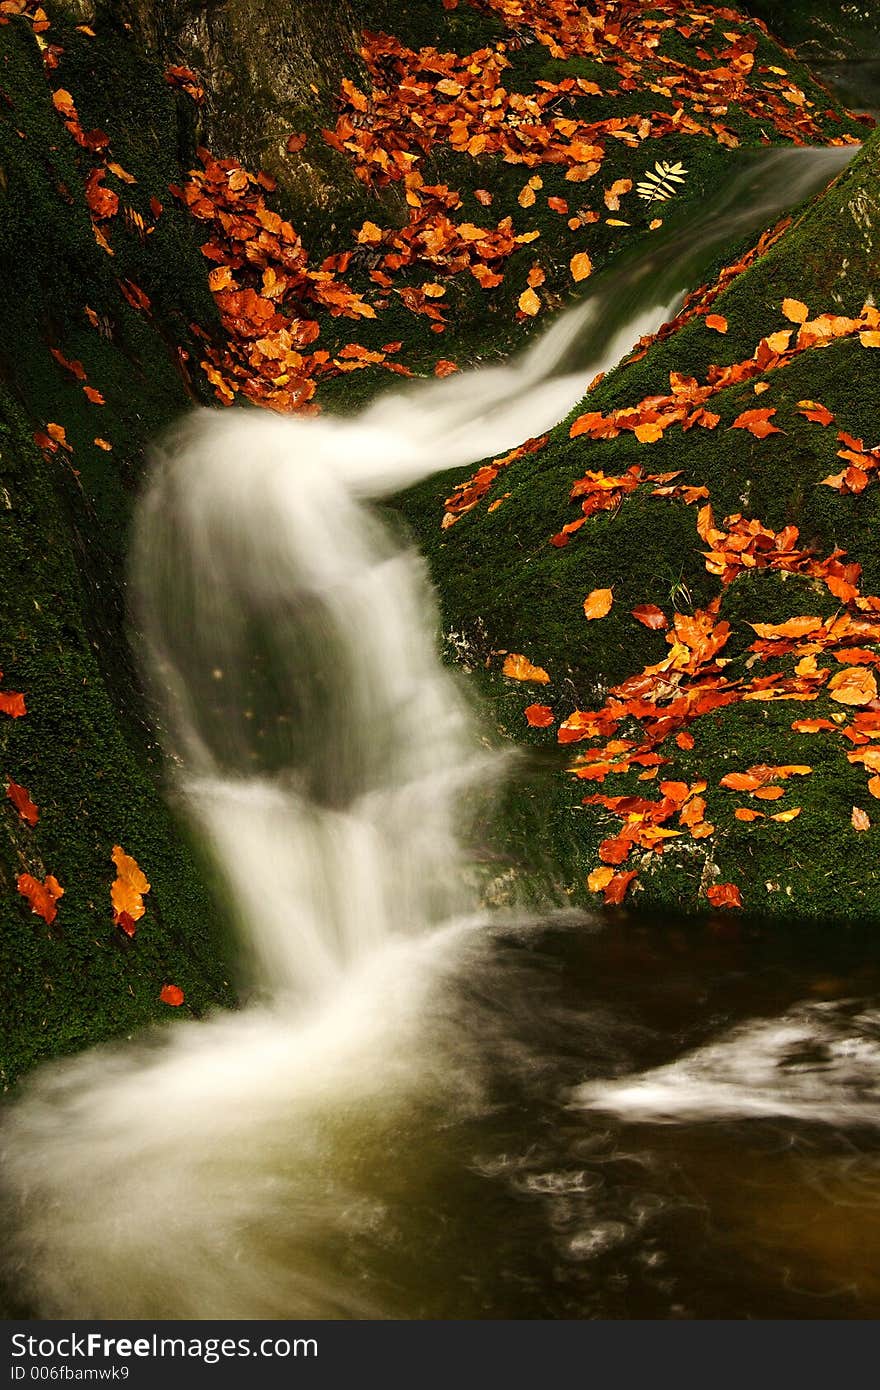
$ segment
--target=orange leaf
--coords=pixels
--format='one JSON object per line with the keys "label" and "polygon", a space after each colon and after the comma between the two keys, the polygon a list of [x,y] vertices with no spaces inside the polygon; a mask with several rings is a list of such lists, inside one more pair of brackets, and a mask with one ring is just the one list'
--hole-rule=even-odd
{"label": "orange leaf", "polygon": [[365,220],[357,235],[357,240],[359,244],[375,244],[381,241],[382,235],[381,229],[373,222]]}
{"label": "orange leaf", "polygon": [[161,1001],[173,1007],[179,1007],[184,1001],[184,992],[177,986],[173,984],[167,984],[162,987],[159,997]]}
{"label": "orange leaf", "polygon": [[876,680],[872,672],[865,667],[845,667],[833,675],[828,684],[828,691],[834,701],[847,705],[866,705],[877,699],[878,693]]}
{"label": "orange leaf", "polygon": [[551,707],[540,704],[532,704],[525,709],[524,713],[528,724],[532,727],[544,728],[554,724],[554,717]]}
{"label": "orange leaf", "polygon": [[518,301],[519,309],[524,313],[532,317],[538,314],[541,304],[539,297],[530,286],[520,296]]}
{"label": "orange leaf", "polygon": [[868,781],[868,790],[873,797],[880,799],[880,776],[875,775]]}
{"label": "orange leaf", "polygon": [[790,298],[784,298],[782,305],[782,311],[785,317],[791,322],[797,324],[803,324],[809,317],[809,310],[807,305],[800,301]]}
{"label": "orange leaf", "polygon": [[25,696],[19,692],[0,691],[0,710],[13,718],[19,718],[26,714]]}
{"label": "orange leaf", "polygon": [[776,784],[771,786],[763,786],[754,790],[752,794],[757,799],[770,801],[780,799],[784,794],[784,789]]}
{"label": "orange leaf", "polygon": [[744,807],[735,809],[734,815],[737,820],[744,822],[751,822],[757,819],[766,818],[766,814],[755,809]]}
{"label": "orange leaf", "polygon": [[707,327],[721,334],[726,334],[728,330],[728,321],[724,316],[716,314],[710,314],[705,317],[705,323]]}
{"label": "orange leaf", "polygon": [[731,773],[725,775],[720,781],[720,786],[737,791],[755,791],[761,784],[760,779],[749,773]]}
{"label": "orange leaf", "polygon": [[653,422],[650,422],[637,425],[634,431],[636,437],[640,443],[651,443],[656,442],[663,437],[663,427],[659,423]]}
{"label": "orange leaf", "polygon": [[38,808],[32,801],[26,788],[9,779],[7,783],[7,796],[15,807],[22,819],[32,826],[36,825],[38,820]]}
{"label": "orange leaf", "polygon": [[871,825],[870,819],[865,811],[853,805],[851,817],[851,822],[855,830],[860,832],[870,829]]}
{"label": "orange leaf", "polygon": [[135,922],[143,916],[145,911],[143,896],[150,891],[150,884],[134,858],[126,853],[121,846],[115,845],[112,852],[112,858],[117,870],[117,876],[111,888],[111,900],[114,911],[114,919],[118,924],[123,913]]}
{"label": "orange leaf", "polygon": [[592,273],[593,268],[590,256],[586,251],[574,254],[570,262],[570,271],[575,282],[579,282],[589,277]]}
{"label": "orange leaf", "polygon": [[880,331],[876,330],[870,330],[859,333],[860,342],[863,347],[870,348],[880,348]]}
{"label": "orange leaf", "polygon": [[34,914],[41,916],[48,924],[52,923],[57,915],[57,902],[64,894],[64,890],[53,875],[48,875],[42,884],[29,874],[18,875],[17,884],[18,890],[28,901]]}
{"label": "orange leaf", "polygon": [[546,670],[532,664],[523,654],[509,654],[506,658],[502,670],[502,674],[510,679],[545,684],[550,682],[550,677]]}
{"label": "orange leaf", "polygon": [[586,598],[583,605],[585,616],[590,620],[600,619],[607,615],[613,605],[613,592],[611,588],[595,589]]}
{"label": "orange leaf", "polygon": [[610,866],[604,865],[594,869],[589,875],[587,881],[589,889],[593,892],[599,892],[604,890],[614,877],[614,869]]}
{"label": "orange leaf", "polygon": [[807,419],[812,422],[827,426],[833,423],[835,419],[835,415],[823,405],[810,400],[798,401],[798,411]]}
{"label": "orange leaf", "polygon": [[668,619],[659,607],[649,604],[642,604],[635,607],[631,612],[632,616],[645,626],[654,630],[666,630],[669,626]]}
{"label": "orange leaf", "polygon": [[626,896],[630,883],[636,878],[637,870],[615,874],[604,889],[604,900],[606,905],[619,905]]}
{"label": "orange leaf", "polygon": [[794,617],[780,624],[758,623],[749,624],[760,638],[796,638],[808,635],[816,632],[824,626],[823,620],[818,616],[806,616]]}
{"label": "orange leaf", "polygon": [[774,425],[770,423],[770,418],[777,413],[775,408],[751,409],[741,413],[730,428],[739,428],[748,430],[755,438],[763,439],[775,432],[782,432]]}
{"label": "orange leaf", "polygon": [[740,889],[732,883],[713,884],[707,891],[707,897],[711,905],[716,908],[742,908],[742,903]]}

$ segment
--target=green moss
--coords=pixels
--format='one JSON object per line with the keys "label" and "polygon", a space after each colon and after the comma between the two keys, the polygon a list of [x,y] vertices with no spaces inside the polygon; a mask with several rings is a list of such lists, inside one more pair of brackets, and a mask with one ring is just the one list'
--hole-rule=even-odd
{"label": "green moss", "polygon": [[[19,721],[0,716],[2,772],[29,787],[41,810],[37,827],[26,827],[7,802],[0,809],[0,1023],[4,1085],[39,1059],[172,1016],[157,995],[169,978],[186,990],[185,1014],[234,1003],[222,893],[165,800],[161,766],[124,630],[127,531],[149,441],[192,402],[212,399],[199,370],[200,340],[191,327],[218,328],[199,233],[169,191],[193,161],[197,116],[163,81],[162,64],[141,57],[115,6],[104,6],[93,38],[52,9],[52,38],[64,51],[49,77],[29,24],[0,25],[0,385],[0,582],[7,601],[3,688],[24,690],[29,712]],[[444,534],[438,524],[451,479],[433,479],[401,502],[438,578],[450,648],[472,664],[474,682],[495,706],[499,739],[526,739],[531,761],[505,793],[504,841],[534,893],[555,881],[577,893],[608,825],[584,807],[549,736],[524,725],[523,691],[499,675],[498,647],[525,651],[554,676],[549,698],[569,705],[601,699],[609,683],[664,655],[665,641],[627,618],[637,601],[706,603],[716,590],[700,559],[692,509],[639,494],[616,515],[596,518],[566,552],[549,549],[546,538],[572,515],[567,490],[585,466],[623,467],[645,454],[629,439],[597,452],[571,442],[563,426],[548,450],[509,469],[510,499],[491,516],[482,508]],[[464,275],[449,286],[450,329],[440,337],[398,304],[355,334],[368,347],[400,336],[416,369],[428,372],[439,355],[465,362],[501,355],[544,323],[516,324],[513,306],[534,263],[544,268],[547,311],[575,296],[568,261],[585,243],[545,201],[552,194],[605,215],[601,191],[617,178],[638,178],[655,155],[614,142],[599,176],[585,186],[568,183],[559,167],[541,168],[544,186],[532,210],[517,203],[529,170],[436,148],[425,174],[462,191],[462,221],[485,218],[475,187],[493,192],[492,216],[541,235],[512,258],[502,287],[487,296]],[[787,410],[785,444],[761,453],[736,433],[656,445],[651,460],[710,483],[722,506],[734,507],[743,490],[779,524],[792,515],[817,544],[851,543],[873,576],[868,541],[877,522],[873,492],[847,502],[811,485],[830,468],[834,442]],[[405,216],[398,193],[366,190],[319,133],[334,120],[336,76],[360,71],[348,49],[321,60],[316,102],[285,107],[284,121],[309,135],[300,175],[286,181],[280,205],[291,209],[314,261],[338,247],[366,216],[400,226]],[[731,338],[707,350],[750,351],[784,292],[826,292],[826,272],[811,239],[833,239],[846,201],[827,204],[794,245],[799,277],[779,251],[725,298]],[[469,3],[447,12],[434,1],[353,0],[352,11],[364,26],[392,31],[405,43],[465,53],[511,36],[495,15]],[[67,134],[51,102],[52,88],[72,90],[84,126],[108,131],[113,158],[136,182],[106,175],[121,204],[110,256],[96,243],[83,197],[93,160]],[[538,44],[509,45],[511,89],[575,74],[599,82],[602,96],[567,98],[564,108],[590,122],[640,109],[642,97],[620,90],[616,72],[585,60],[559,64]],[[636,399],[673,367],[706,368],[707,338],[698,325],[604,384],[597,402]],[[133,942],[113,928],[109,896],[115,842],[137,857],[153,883]],[[786,710],[750,710],[753,725],[741,732],[742,711],[725,711],[708,724],[718,768],[739,757],[757,759]],[[726,169],[727,153],[712,139],[665,140],[662,157],[683,160],[691,172],[677,214],[685,219]],[[677,848],[642,874],[645,900],[695,905],[700,857]],[[620,229],[601,221],[590,228],[589,250],[597,269],[639,246],[652,214],[631,196]],[[20,872],[56,874],[66,890],[52,928],[33,915],[14,886]],[[769,825],[753,843],[728,815],[721,848],[757,854],[768,877],[793,840]],[[725,607],[764,615],[785,609],[778,585],[761,577],[728,592]],[[851,767],[839,758],[823,774],[834,817],[827,844],[847,849],[837,813],[855,789]],[[823,382],[835,396],[865,368],[865,357],[842,345],[822,355]],[[386,374],[361,372],[330,386],[324,399],[349,409],[390,382]],[[604,623],[587,624],[580,605],[587,590],[613,582],[615,610]],[[870,433],[877,384],[862,378],[845,427]],[[76,379],[51,356],[52,348],[80,362],[107,404],[90,404]],[[72,450],[44,456],[32,440],[50,421],[63,425]],[[240,99],[252,127],[273,88],[255,79]],[[325,325],[321,345],[339,346],[355,335],[349,320]],[[753,123],[734,111],[729,121],[747,144],[761,138]],[[147,293],[150,310],[134,309],[121,290],[127,280]],[[792,367],[787,394],[822,395]],[[723,400],[726,425],[742,402],[735,390]],[[698,749],[678,764],[698,768]]]}
{"label": "green moss", "polygon": [[[550,757],[554,731],[527,729],[522,710],[532,700],[549,703],[558,717],[600,704],[609,686],[666,656],[665,638],[634,623],[629,610],[642,601],[688,613],[718,595],[733,632],[724,654],[733,678],[747,674],[753,622],[778,622],[796,614],[832,615],[839,606],[822,582],[770,572],[748,572],[725,589],[705,569],[694,506],[651,496],[646,486],[624,500],[617,512],[597,514],[559,551],[547,539],[579,512],[568,500],[571,483],[589,468],[618,476],[636,462],[656,471],[679,470],[678,482],[709,488],[716,519],[738,511],[778,530],[791,523],[820,558],[842,548],[863,565],[863,593],[877,592],[880,575],[876,539],[880,531],[880,489],[873,483],[862,495],[843,498],[820,481],[839,469],[837,426],[874,444],[880,436],[880,380],[873,352],[851,338],[805,353],[765,378],[768,389],[757,399],[751,382],[728,388],[710,402],[722,419],[716,430],[670,428],[659,443],[643,447],[628,433],[606,443],[569,438],[570,417],[553,431],[547,448],[504,469],[490,496],[511,495],[491,514],[484,502],[445,532],[439,528],[444,502],[461,473],[430,480],[399,501],[433,567],[452,648],[477,669],[501,736],[531,743]],[[740,883],[749,910],[778,917],[880,917],[876,829],[858,834],[849,823],[852,806],[869,803],[864,772],[846,761],[847,745],[834,733],[811,739],[790,729],[793,719],[840,710],[824,697],[817,703],[751,701],[704,716],[694,727],[697,747],[689,753],[668,740],[664,777],[707,780],[707,818],[717,830],[703,842],[683,837],[631,864],[640,869],[635,904],[699,912],[707,884],[717,879]],[[589,408],[609,411],[667,389],[670,370],[704,378],[712,362],[732,363],[750,356],[761,337],[785,325],[780,308],[783,297],[804,298],[814,313],[858,311],[874,284],[875,171],[880,139],[876,135],[858,161],[754,268],[736,280],[717,305],[731,326],[723,339],[697,320],[651,350],[643,360],[613,372],[589,397]],[[540,865],[556,864],[558,886],[585,899],[584,878],[597,861],[598,844],[620,824],[610,813],[580,805],[585,785],[557,770],[542,796],[532,788],[511,794],[503,834],[532,849]],[[736,821],[733,811],[745,799],[718,787],[724,773],[765,762],[813,764],[813,775],[789,782],[778,808],[801,804],[801,816],[788,823]],[[552,676],[549,686],[522,686],[499,675],[503,650],[523,652]],[[774,421],[783,432],[760,441],[731,424],[757,401],[777,411]],[[614,588],[614,607],[604,620],[586,623],[580,605],[592,587]],[[837,427],[809,423],[796,409],[803,399],[819,400],[836,413]],[[635,772],[611,779],[605,791],[653,795]]]}
{"label": "green moss", "polygon": [[[176,346],[199,352],[188,325],[215,321],[193,226],[173,205],[167,185],[178,176],[179,129],[174,99],[153,69],[117,34],[95,41],[59,26],[65,52],[53,85],[75,88],[84,125],[112,131],[113,156],[138,182],[130,186],[108,177],[124,204],[153,222],[148,201],[155,196],[166,205],[151,236],[115,226],[113,259],[96,244],[85,207],[82,181],[92,165],[64,130],[54,109],[30,26],[16,22],[0,30],[0,82],[6,99],[0,112],[0,284],[5,308],[0,330],[0,585],[5,596],[4,687],[25,692],[28,715],[0,723],[3,773],[28,787],[41,812],[35,829],[23,825],[9,802],[0,813],[0,961],[5,983],[0,997],[1,1073],[5,1085],[40,1057],[77,1048],[170,1014],[157,998],[163,981],[174,980],[187,994],[183,1014],[233,1000],[222,916],[205,884],[205,872],[165,803],[159,754],[153,741],[123,630],[125,559],[129,518],[147,442],[194,398],[208,399],[198,373],[182,374]],[[113,928],[109,894],[114,842],[139,858],[152,883],[147,912],[132,942]],[[66,891],[52,928],[30,913],[14,882],[21,872],[56,874]],[[63,425],[72,448],[45,459],[30,437],[52,420]],[[77,380],[51,357],[50,346],[81,362],[107,405],[90,404]],[[151,297],[149,314],[133,309],[120,291],[120,279],[130,279]],[[96,330],[83,312],[87,304],[101,320]],[[92,443],[97,436],[113,443],[111,454]]]}

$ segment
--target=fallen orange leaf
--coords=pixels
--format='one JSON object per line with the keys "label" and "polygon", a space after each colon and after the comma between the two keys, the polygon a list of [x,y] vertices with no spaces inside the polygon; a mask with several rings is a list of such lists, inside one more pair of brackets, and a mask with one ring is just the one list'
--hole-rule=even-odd
{"label": "fallen orange leaf", "polygon": [[588,595],[583,604],[584,613],[588,620],[600,619],[607,615],[613,605],[613,591],[609,588],[595,589]]}
{"label": "fallen orange leaf", "polygon": [[845,667],[832,676],[827,687],[831,698],[838,703],[855,706],[866,705],[877,699],[878,691],[876,680],[872,672],[865,667]]}
{"label": "fallen orange leaf", "polygon": [[550,682],[550,677],[546,670],[532,664],[523,654],[509,654],[506,658],[502,670],[502,674],[510,679],[545,684]]}
{"label": "fallen orange leaf", "polygon": [[603,891],[608,885],[614,877],[614,870],[611,866],[603,865],[594,869],[588,876],[587,883],[591,891],[596,892]]}
{"label": "fallen orange leaf", "polygon": [[119,925],[121,916],[126,915],[135,923],[146,913],[142,897],[150,891],[150,885],[135,859],[124,851],[121,846],[115,845],[112,852],[112,859],[117,869],[117,876],[111,888],[111,900],[114,911],[114,921]]}
{"label": "fallen orange leaf", "polygon": [[809,317],[809,310],[807,305],[802,302],[792,298],[785,298],[782,304],[782,311],[785,317],[791,322],[797,324],[803,324]]}
{"label": "fallen orange leaf", "polygon": [[722,883],[710,886],[707,891],[707,898],[712,906],[718,908],[742,908],[742,903],[740,889],[732,883]]}
{"label": "fallen orange leaf", "polygon": [[540,704],[532,704],[525,709],[524,713],[528,724],[532,727],[536,727],[541,728],[551,726],[554,722],[554,717],[551,707]]}
{"label": "fallen orange leaf", "polygon": [[42,917],[50,926],[57,916],[57,902],[64,894],[64,890],[53,875],[47,875],[43,883],[28,874],[18,875],[17,884],[18,891],[27,899],[33,913]]}
{"label": "fallen orange leaf", "polygon": [[26,788],[9,779],[7,783],[7,796],[15,807],[22,819],[32,826],[36,825],[39,817],[38,808],[32,801]]}
{"label": "fallen orange leaf", "polygon": [[538,314],[541,306],[540,299],[533,289],[529,286],[519,297],[518,304],[521,311],[526,314],[533,317]]}
{"label": "fallen orange leaf", "polygon": [[631,871],[618,873],[613,876],[604,890],[604,901],[606,905],[619,905],[623,900],[631,883],[637,875],[636,869]]}
{"label": "fallen orange leaf", "polygon": [[669,626],[668,619],[659,607],[651,604],[642,604],[635,607],[631,612],[632,616],[645,626],[654,630],[666,630]]}

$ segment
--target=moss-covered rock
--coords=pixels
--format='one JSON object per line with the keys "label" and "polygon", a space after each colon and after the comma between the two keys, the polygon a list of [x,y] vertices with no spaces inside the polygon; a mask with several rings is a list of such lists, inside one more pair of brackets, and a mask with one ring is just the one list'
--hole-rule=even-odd
{"label": "moss-covered rock", "polygon": [[[548,447],[509,466],[484,503],[442,530],[443,501],[461,475],[432,479],[400,502],[430,560],[442,599],[445,627],[485,670],[480,678],[494,702],[501,732],[549,750],[555,731],[528,729],[522,708],[535,698],[548,702],[560,720],[576,709],[598,709],[611,686],[662,660],[669,650],[663,634],[634,622],[630,609],[643,602],[686,614],[721,598],[721,616],[734,626],[724,656],[732,660],[725,677],[745,676],[754,622],[780,622],[799,614],[831,615],[842,606],[819,580],[770,570],[746,571],[726,587],[707,570],[694,507],[639,489],[614,510],[593,515],[562,550],[547,543],[579,511],[568,500],[570,486],[589,469],[620,477],[634,464],[677,473],[676,484],[708,489],[716,519],[740,512],[778,531],[791,523],[800,529],[800,544],[822,558],[840,548],[862,565],[862,594],[880,589],[876,539],[880,526],[880,491],[874,482],[858,495],[842,496],[818,483],[840,469],[838,428],[872,446],[880,439],[880,375],[874,350],[854,335],[802,352],[781,368],[764,373],[756,400],[754,376],[724,389],[708,403],[721,419],[715,430],[669,428],[655,444],[640,444],[630,431],[597,443],[568,435],[573,419],[587,408],[608,414],[669,390],[670,372],[705,380],[711,366],[750,360],[762,337],[786,327],[783,299],[805,301],[813,314],[856,315],[880,283],[880,136],[875,135],[846,172],[751,269],[740,275],[711,307],[729,323],[721,337],[698,314],[638,360],[611,373],[551,435]],[[746,702],[715,711],[696,722],[694,749],[680,749],[671,736],[662,749],[665,778],[707,781],[707,815],[716,832],[703,840],[678,839],[641,859],[637,901],[652,907],[700,911],[707,884],[719,877],[740,884],[747,908],[771,914],[819,918],[880,916],[877,827],[859,834],[849,822],[853,805],[871,809],[864,771],[846,760],[847,744],[836,732],[810,738],[791,730],[793,720],[841,712],[824,694],[816,701]],[[556,860],[564,889],[580,894],[600,843],[620,823],[605,810],[580,805],[586,786],[560,771],[568,796],[557,793],[516,810],[544,862]],[[790,823],[740,823],[732,814],[742,799],[718,786],[724,774],[760,764],[806,763],[815,767],[779,805],[799,804],[802,813]],[[501,676],[499,651],[524,652],[551,675],[550,686],[524,687]],[[773,409],[781,432],[762,440],[730,427],[741,412],[758,406]],[[614,607],[604,620],[585,624],[581,605],[590,589],[614,588]],[[636,769],[601,788],[614,794],[653,795]],[[836,414],[831,429],[808,421],[796,406],[803,400],[819,401]],[[509,494],[497,511],[486,507],[500,493]]]}
{"label": "moss-covered rock", "polygon": [[[435,1],[345,0],[333,7],[231,0],[221,6],[192,0],[49,0],[51,30],[44,35],[23,18],[0,24],[0,343],[0,583],[7,598],[2,688],[23,691],[28,714],[16,720],[0,712],[2,772],[29,789],[41,812],[35,828],[24,824],[9,801],[0,810],[0,1077],[5,1084],[43,1056],[71,1050],[170,1014],[158,993],[167,980],[185,989],[183,1013],[234,1002],[222,905],[211,893],[210,872],[166,804],[161,765],[125,633],[125,570],[129,522],[149,441],[192,402],[213,399],[200,369],[205,335],[222,337],[201,248],[205,233],[172,193],[194,161],[197,140],[210,137],[218,152],[269,164],[283,183],[277,206],[292,213],[316,259],[345,245],[364,216],[379,206],[385,225],[403,223],[401,190],[367,188],[319,132],[335,123],[341,79],[364,77],[358,46],[362,27],[395,33],[403,44],[466,54],[503,40],[509,45],[511,91],[594,71],[587,59],[561,61],[524,31],[511,35],[491,6],[469,3],[449,11]],[[500,512],[467,518],[448,535],[437,530],[445,479],[411,497],[403,508],[427,546],[459,650],[486,657],[498,643],[538,649],[574,702],[663,651],[658,635],[607,624],[588,651],[574,640],[583,591],[622,563],[618,606],[683,587],[700,603],[715,591],[693,548],[692,513],[638,497],[617,517],[599,519],[568,552],[548,552],[545,539],[567,514],[567,488],[587,454],[559,430],[550,449],[511,470],[512,497]],[[371,344],[400,336],[421,370],[453,350],[462,363],[505,351],[525,330],[514,306],[536,252],[527,245],[510,260],[510,277],[490,300],[471,285],[453,291],[450,335],[440,340],[396,302],[373,326],[326,318],[321,342]],[[511,788],[511,832],[535,860],[531,813],[554,824],[545,845],[549,876],[578,878],[597,828],[557,776],[549,798],[525,777]],[[461,218],[478,218],[477,186],[493,191],[495,215],[521,217],[522,168],[440,147],[430,150],[425,173],[462,190]],[[85,196],[97,160],[64,126],[51,96],[72,92],[82,129],[105,132],[110,141],[104,184],[120,201],[109,248],[96,237]],[[112,925],[110,851],[117,842],[139,859],[151,882],[146,914],[132,940]],[[705,363],[705,347],[696,329],[683,332],[603,387],[603,409],[680,362]],[[568,223],[542,206],[534,213],[549,307],[570,294]],[[687,152],[690,175],[682,204],[693,208],[726,167],[726,147],[712,139],[671,137],[665,152],[673,160]],[[783,261],[769,261],[748,279],[753,321],[730,290],[731,344],[745,345],[787,280]],[[806,499],[800,507],[822,541],[870,523],[867,507]],[[701,437],[682,466],[733,496],[744,463],[707,450]],[[65,891],[53,925],[32,914],[15,885],[21,873],[57,876]],[[602,223],[592,244],[597,267],[647,233],[648,213],[640,208],[625,231]],[[500,724],[520,737],[522,696],[495,669],[480,677],[497,698]],[[195,66],[207,90],[201,110],[163,77],[166,64]],[[857,130],[798,66],[790,68],[839,136]],[[349,408],[391,378],[361,372],[341,380],[335,402]],[[601,182],[640,174],[644,154],[616,141]],[[597,119],[638,109],[636,98],[618,89],[582,109]],[[846,224],[875,225],[865,186],[853,175]],[[823,371],[849,380],[863,364],[843,345],[823,355]],[[824,287],[823,266],[806,231],[794,244],[816,287]],[[728,118],[745,144],[762,142],[760,122],[736,110]],[[751,471],[755,496],[770,513],[780,492]],[[801,466],[786,454],[778,475],[795,494]],[[559,168],[548,171],[545,194],[571,192]],[[285,140],[292,130],[308,136],[304,150],[289,155]],[[773,64],[780,51],[762,36],[761,60]],[[687,863],[678,874],[686,900],[693,882]],[[678,61],[683,40],[672,36],[667,57]],[[867,430],[868,405],[851,425]]]}
{"label": "moss-covered rock", "polygon": [[[181,984],[194,1011],[232,998],[217,911],[181,829],[165,805],[161,762],[145,712],[123,626],[127,528],[148,441],[193,400],[207,399],[189,323],[213,324],[215,315],[192,225],[167,195],[186,141],[172,94],[124,35],[105,34],[99,44],[69,25],[52,28],[64,47],[64,77],[82,93],[78,108],[85,127],[112,131],[113,155],[136,183],[115,182],[126,207],[156,229],[147,235],[133,217],[122,218],[112,258],[97,244],[86,209],[82,184],[90,166],[61,126],[52,102],[41,53],[28,23],[0,27],[0,281],[4,306],[0,332],[0,586],[4,595],[3,686],[24,692],[28,713],[21,718],[0,717],[3,776],[27,787],[41,812],[35,829],[25,825],[5,798],[0,835],[0,1034],[3,1038],[0,1076],[5,1084],[38,1058],[124,1032],[169,1012],[157,996],[166,979]],[[120,843],[146,866],[152,887],[146,916],[132,941],[112,925],[113,844]],[[30,912],[15,883],[21,873],[55,874],[66,891],[52,927]],[[33,439],[51,423],[62,424],[70,447],[41,451]],[[122,291],[133,283],[148,295],[150,309],[135,308]],[[52,347],[85,373],[85,381],[51,355]],[[150,212],[151,196],[166,204],[157,220]],[[104,405],[87,399],[84,384],[101,393]]]}

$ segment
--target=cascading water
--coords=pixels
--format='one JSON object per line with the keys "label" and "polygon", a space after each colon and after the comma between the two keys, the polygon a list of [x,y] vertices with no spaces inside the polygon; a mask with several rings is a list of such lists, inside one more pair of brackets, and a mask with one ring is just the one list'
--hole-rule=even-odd
{"label": "cascading water", "polygon": [[[5,1123],[5,1186],[13,1235],[6,1273],[23,1305],[49,1317],[282,1317],[396,1315],[413,1312],[374,1271],[399,1237],[388,1211],[394,1136],[435,1130],[482,1112],[491,1088],[485,1054],[528,1072],[528,1050],[509,1037],[473,1045],[478,1008],[464,1028],[451,981],[482,920],[462,831],[466,791],[491,780],[498,760],[481,746],[468,702],[435,653],[436,611],[421,560],[385,527],[369,504],[432,471],[485,458],[551,426],[579,399],[586,378],[664,320],[697,264],[827,178],[843,158],[837,151],[769,156],[751,200],[736,196],[757,177],[748,169],[697,227],[601,281],[593,298],[561,319],[519,362],[464,374],[383,400],[355,419],[284,420],[250,411],[196,414],[161,446],[138,520],[134,564],[137,612],[179,797],[224,872],[249,957],[254,996],[246,1009],[54,1065],[29,1082]],[[431,1165],[407,1160],[412,1207]]]}

